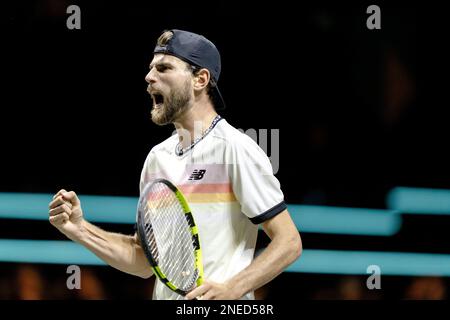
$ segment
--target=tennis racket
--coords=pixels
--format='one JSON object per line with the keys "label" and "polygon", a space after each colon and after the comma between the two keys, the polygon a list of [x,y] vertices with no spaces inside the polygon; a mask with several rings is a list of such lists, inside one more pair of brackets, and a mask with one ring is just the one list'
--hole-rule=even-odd
{"label": "tennis racket", "polygon": [[169,288],[173,291],[184,296],[190,291],[203,283],[203,272],[202,257],[198,232],[193,216],[187,202],[179,189],[169,181],[164,179],[156,179],[145,186],[138,203],[137,218],[137,231],[143,249],[155,275]]}

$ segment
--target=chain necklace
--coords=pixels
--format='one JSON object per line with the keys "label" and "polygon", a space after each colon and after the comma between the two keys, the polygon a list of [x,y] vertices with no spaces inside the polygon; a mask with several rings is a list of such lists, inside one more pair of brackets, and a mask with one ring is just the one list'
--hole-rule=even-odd
{"label": "chain necklace", "polygon": [[180,156],[184,154],[188,151],[190,150],[199,142],[214,128],[218,121],[219,121],[223,118],[219,115],[217,115],[213,120],[209,128],[198,138],[193,141],[189,147],[183,148],[181,146],[181,142],[178,142],[177,146],[176,144],[176,149],[175,151],[178,156]]}

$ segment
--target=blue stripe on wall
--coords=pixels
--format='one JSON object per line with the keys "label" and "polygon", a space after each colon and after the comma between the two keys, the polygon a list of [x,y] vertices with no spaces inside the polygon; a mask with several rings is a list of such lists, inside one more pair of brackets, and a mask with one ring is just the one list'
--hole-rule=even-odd
{"label": "blue stripe on wall", "polygon": [[390,191],[387,196],[387,208],[394,209],[405,213],[414,214],[437,214],[450,215],[450,190],[440,189],[427,189],[404,187],[397,187]]}
{"label": "blue stripe on wall", "polygon": [[[388,236],[395,234],[401,228],[401,217],[393,210],[380,210],[360,208],[351,208],[297,205],[292,204],[287,206],[297,227],[302,232],[308,232],[342,234]],[[135,215],[138,197],[103,196],[79,195],[86,220],[93,222],[118,223],[131,224],[135,223]],[[0,218],[7,218],[41,220],[48,220],[48,204],[52,199],[52,195],[46,194],[6,193],[0,193]]]}

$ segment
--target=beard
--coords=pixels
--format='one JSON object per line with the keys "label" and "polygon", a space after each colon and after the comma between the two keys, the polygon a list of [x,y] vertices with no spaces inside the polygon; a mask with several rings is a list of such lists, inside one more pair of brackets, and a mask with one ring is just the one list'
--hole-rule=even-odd
{"label": "beard", "polygon": [[187,110],[191,104],[191,94],[190,96],[191,88],[191,84],[189,80],[184,83],[180,89],[172,90],[169,96],[165,97],[164,96],[164,100],[158,108],[153,107],[151,113],[152,121],[156,124],[161,126],[172,123],[177,119]]}

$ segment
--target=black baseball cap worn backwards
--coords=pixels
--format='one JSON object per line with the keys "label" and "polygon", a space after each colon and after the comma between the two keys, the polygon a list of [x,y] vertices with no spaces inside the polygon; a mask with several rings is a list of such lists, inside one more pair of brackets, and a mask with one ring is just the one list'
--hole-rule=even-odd
{"label": "black baseball cap worn backwards", "polygon": [[174,29],[165,31],[170,31],[173,33],[173,37],[163,46],[156,45],[153,53],[159,53],[172,55],[196,67],[205,68],[209,70],[212,82],[212,92],[215,96],[214,103],[217,110],[225,109],[225,103],[219,90],[217,84],[221,70],[221,60],[219,51],[211,41],[201,35],[186,31]]}

